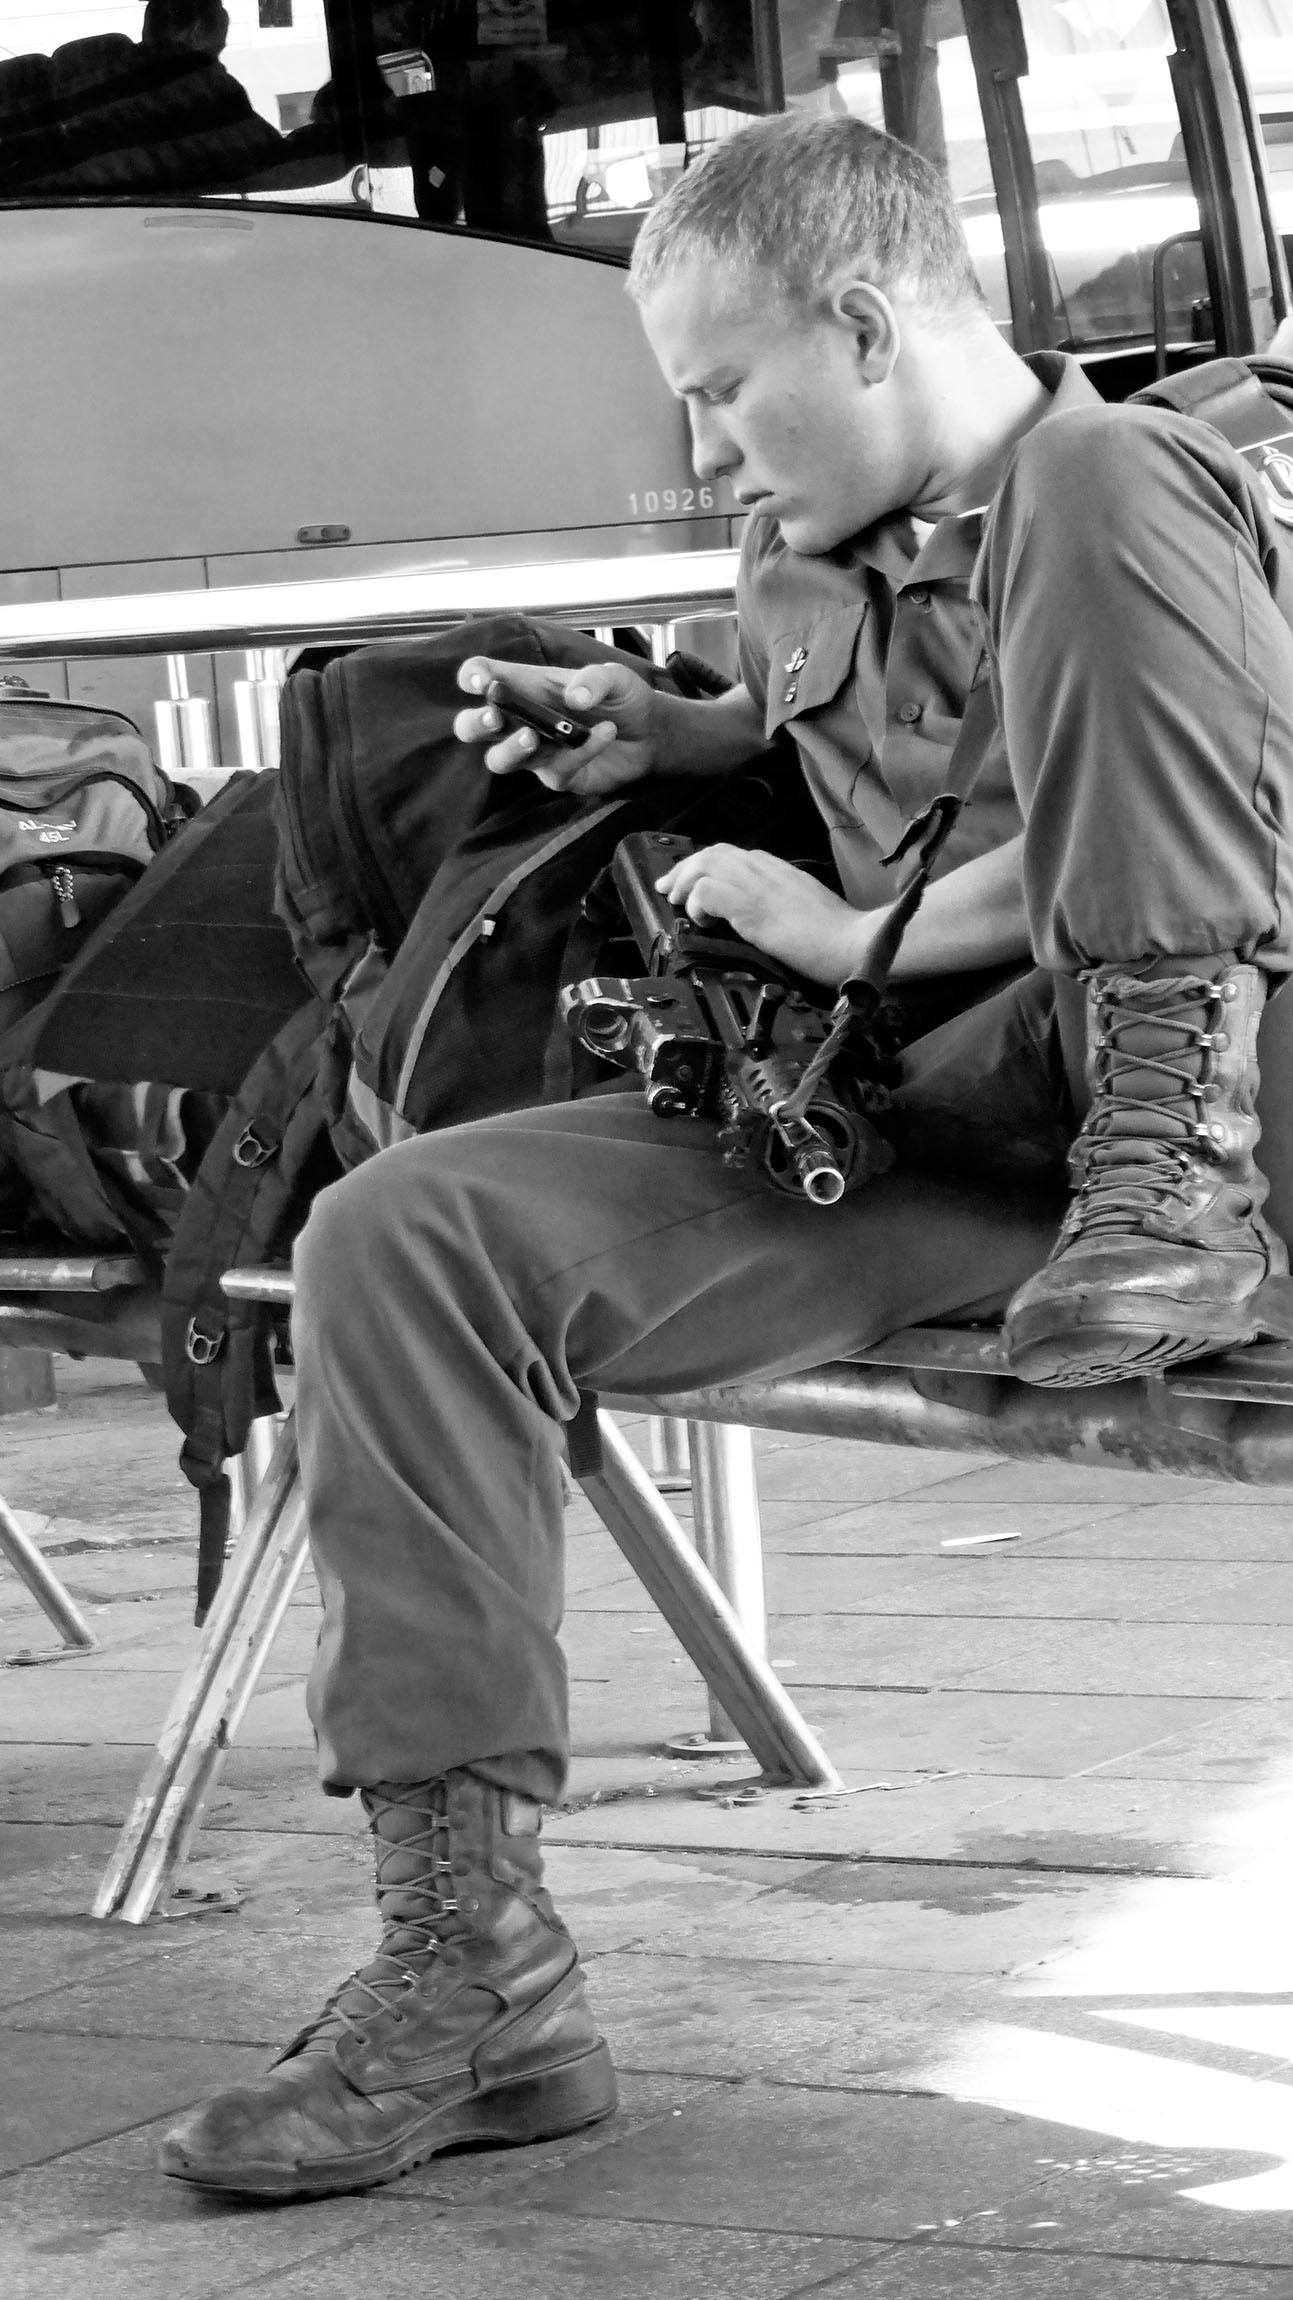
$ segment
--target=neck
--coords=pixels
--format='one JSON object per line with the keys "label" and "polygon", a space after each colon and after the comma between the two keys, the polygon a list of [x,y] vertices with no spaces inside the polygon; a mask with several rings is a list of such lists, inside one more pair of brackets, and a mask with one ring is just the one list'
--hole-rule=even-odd
{"label": "neck", "polygon": [[931,520],[975,510],[988,504],[1017,442],[1036,424],[1050,403],[1050,393],[988,321],[975,321],[959,341],[940,345],[936,364],[931,363],[930,430],[934,444],[926,479],[910,508],[916,517]]}

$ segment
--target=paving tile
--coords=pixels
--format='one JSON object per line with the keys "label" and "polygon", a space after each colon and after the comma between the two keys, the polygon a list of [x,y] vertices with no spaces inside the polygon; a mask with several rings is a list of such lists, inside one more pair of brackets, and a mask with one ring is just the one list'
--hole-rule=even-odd
{"label": "paving tile", "polygon": [[[374,2235],[376,2209],[369,2199],[340,2198],[303,2205],[279,2214],[252,2207],[208,2205],[152,2168],[128,2169],[91,2150],[0,2181],[0,2283],[8,2300],[158,2300],[208,2300],[261,2287],[261,2279]],[[433,2234],[433,2215],[419,2214],[425,2240]],[[148,2154],[155,2150],[157,2131],[150,2127]]]}
{"label": "paving tile", "polygon": [[716,1909],[703,1924],[664,1921],[639,1936],[655,1953],[896,1970],[932,1974],[1005,1974],[1018,1970],[1063,1970],[1063,1958],[1077,1959],[1090,1941],[1117,1920],[1126,1888],[1116,1879],[1092,1875],[876,1861],[803,1864],[795,1878],[761,1895],[754,1910],[726,1913]]}
{"label": "paving tile", "polygon": [[822,1438],[778,1442],[761,1434],[756,1437],[756,1466],[761,1498],[816,1502],[841,1508],[952,1481],[970,1471],[981,1475],[984,1458],[981,1454],[934,1453],[857,1441]]}
{"label": "paving tile", "polygon": [[73,2036],[178,2039],[257,2046],[263,2068],[267,2054],[296,2032],[344,1976],[373,1954],[379,1933],[374,1910],[358,1897],[342,1911],[322,1908],[313,1904],[255,1931],[236,1916],[219,1923],[150,1927],[141,1951],[127,1962],[80,1974],[9,2001],[4,2017],[10,2032],[42,2032]]}
{"label": "paving tile", "polygon": [[1196,1783],[1101,1777],[1028,1784],[975,1813],[949,1813],[904,1839],[904,1853],[973,1862],[1040,1862],[1050,1866],[1131,1870],[1146,1874],[1228,1875],[1274,1842],[1288,1842],[1293,1821],[1293,1788],[1288,1784],[1225,1784],[1203,1799]]}
{"label": "paving tile", "polygon": [[425,2214],[405,2209],[387,2210],[365,2235],[334,2255],[317,2257],[303,2268],[270,2278],[264,2288],[269,2300],[350,2300],[359,2280],[391,2300],[426,2300],[430,2277],[456,2300],[636,2300],[648,2289],[658,2300],[714,2300],[718,2294],[741,2295],[741,2300],[778,2300],[819,2288],[852,2267],[867,2275],[886,2255],[886,2248],[849,2244],[813,2236],[771,2237],[761,2232],[716,2231],[600,2221],[544,2213],[456,2214],[420,2226]]}
{"label": "paving tile", "polygon": [[[187,1863],[183,1882],[197,1891],[211,1885],[230,1886],[239,1897],[238,1925],[296,1904],[316,1892],[340,1905],[371,1890],[371,1855],[366,1839],[329,1834],[284,1839],[273,1833],[225,1831],[216,1844],[198,1842],[197,1854]],[[47,1916],[61,1919],[86,1916],[118,1835],[115,1829],[74,1825],[53,1830],[11,1822],[0,1827],[0,1918],[17,1916],[26,1923]],[[227,1917],[212,1918],[211,1923],[227,1923]]]}
{"label": "paving tile", "polygon": [[1293,1746],[1293,1705],[1183,1697],[922,1690],[861,1692],[815,1686],[804,1697],[815,1730],[845,1777],[938,1769],[953,1762],[972,1773],[1045,1776],[1066,1775],[1100,1767],[1134,1773],[1157,1771],[1165,1778],[1210,1779],[1214,1769],[1247,1779],[1262,1775],[1278,1751]]}
{"label": "paving tile", "polygon": [[1293,1755],[1293,1702],[1275,1700],[1267,1702],[1236,1702],[1209,1716],[1204,1712],[1181,1730],[1099,1762],[1091,1769],[1112,1774],[1129,1773],[1140,1779],[1181,1779],[1209,1785],[1227,1780],[1266,1781],[1287,1770]]}
{"label": "paving tile", "polygon": [[[906,1494],[851,1510],[827,1509],[819,1505],[761,1502],[765,1552],[804,1555],[935,1555],[944,1537],[1015,1529],[1023,1534],[1030,1551],[1047,1548],[1061,1533],[1079,1535],[1089,1525],[1128,1514],[1123,1500],[1085,1497],[1055,1502],[1034,1500],[1011,1508],[994,1501],[976,1503],[955,1498],[956,1488],[940,1489],[940,1499],[930,1502],[919,1486]],[[932,1470],[939,1457],[929,1457]]]}
{"label": "paving tile", "polygon": [[[133,1744],[145,1750],[155,1743],[174,1696],[182,1670],[176,1664],[152,1666],[153,1655],[141,1655],[128,1671],[93,1669],[93,1656],[70,1658],[45,1667],[0,1671],[0,1743],[41,1741],[99,1746],[106,1742]],[[302,1698],[299,1678],[287,1680],[284,1700],[274,1709],[260,1709],[285,1682],[271,1665],[253,1699],[239,1737],[254,1746],[259,1735],[269,1732],[290,1747],[300,1738],[294,1721]]]}
{"label": "paving tile", "polygon": [[0,2172],[57,2158],[100,2137],[177,2109],[207,2093],[244,2080],[264,2067],[264,2055],[237,2046],[192,2044],[181,2054],[150,2037],[61,2036],[6,2028],[0,2038],[5,2080],[0,2090]]}
{"label": "paving tile", "polygon": [[[701,2077],[743,2078],[753,2071],[781,2083],[874,2089],[879,2082],[902,2084],[910,2071],[946,2049],[967,2021],[1001,2013],[1004,1995],[999,1980],[960,1976],[952,1987],[943,1976],[912,1976],[827,1965],[759,1962],[756,1957],[706,1956],[699,1938],[696,1955],[667,1957],[644,1950],[598,1956],[588,1962],[589,1992],[600,2023],[620,2069],[674,2071]],[[758,1951],[757,1912],[752,1912],[749,1943]]]}
{"label": "paving tile", "polygon": [[1260,2064],[1248,2071],[1211,2065],[1206,2047],[1158,2051],[1154,2030],[1108,2023],[1102,2035],[1065,2033],[1062,2010],[1052,2029],[1001,2024],[969,2025],[945,2060],[923,2068],[920,2079],[963,2103],[1000,2108],[1031,2121],[1042,2182],[1028,2197],[1002,2206],[989,2240],[1045,2250],[1107,2249],[1112,2252],[1293,2264],[1293,2084],[1272,2077]]}
{"label": "paving tile", "polygon": [[[710,2091],[597,2156],[571,2165],[544,2183],[544,2208],[589,2217],[874,2239],[910,2236],[923,2225],[989,2205],[1002,2206],[1039,2186],[1035,2134],[1030,2120],[934,2098],[751,2083]],[[513,2194],[519,2205],[532,2200],[524,2187]]]}
{"label": "paving tile", "polygon": [[116,1976],[136,1960],[149,1956],[149,1943],[134,1929],[100,1924],[87,1918],[47,1919],[29,1924],[13,1918],[0,1920],[0,2011],[45,1992],[88,1980],[100,1974]]}
{"label": "paving tile", "polygon": [[799,1881],[804,1864],[793,1859],[721,1851],[711,1845],[680,1851],[564,1842],[553,1825],[545,1830],[547,1878],[555,1899],[586,1955],[645,1941],[655,1945],[666,1935],[703,1936],[711,1926],[739,1921],[740,1912],[750,1912],[779,1888]]}
{"label": "paving tile", "polygon": [[1234,1487],[1217,1499],[1199,1500],[1197,1491],[1189,1498],[1165,1502],[1159,1498],[1162,1480],[1145,1478],[1143,1495],[1136,1506],[1115,1509],[1047,1538],[1047,1556],[1062,1557],[1146,1559],[1168,1566],[1184,1560],[1286,1564],[1293,1549],[1289,1500],[1285,1489],[1242,1488],[1243,1501],[1236,1500]]}
{"label": "paving tile", "polygon": [[1012,2249],[967,2247],[929,2241],[893,2247],[876,2261],[844,2274],[821,2295],[821,2300],[1289,2300],[1293,2285],[1287,2270],[1208,2265],[1181,2258],[1166,2260],[1119,2260],[1102,2251],[1040,2259]]}
{"label": "paving tile", "polygon": [[[134,1801],[144,1770],[147,1754],[136,1744],[116,1744],[94,1747],[45,1741],[8,1743],[0,1772],[0,1820],[50,1824],[91,1823],[119,1827]],[[246,1748],[238,1744],[228,1754],[204,1808],[202,1834],[222,1827],[304,1829],[312,1833],[354,1833],[354,1804],[322,1795],[312,1752],[293,1758],[283,1751]]]}
{"label": "paving tile", "polygon": [[1253,2004],[1293,1998],[1293,1930],[1289,1924],[1289,1855],[1284,1846],[1266,1869],[1256,1866],[1224,1879],[1143,1879],[1125,1882],[1092,1912],[1092,1919],[1067,1946],[1059,1944],[1016,1972],[1012,1985],[1023,2001],[1054,1999],[1060,2005],[1123,2005],[1145,2010],[1214,2001]]}
{"label": "paving tile", "polygon": [[788,1685],[913,1684],[980,1687],[993,1690],[1222,1696],[1241,1687],[1250,1698],[1287,1696],[1293,1689],[1289,1636],[1282,1628],[1247,1626],[1229,1642],[1206,1623],[1102,1622],[1080,1624],[896,1619],[892,1616],[799,1616],[775,1620],[768,1635],[772,1660],[782,1660]]}
{"label": "paving tile", "polygon": [[[1281,1569],[1219,1562],[1175,1564],[1168,1573],[1160,1560],[1093,1560],[1030,1556],[1011,1544],[927,1557],[918,1561],[829,1556],[815,1558],[810,1572],[814,1611],[823,1616],[850,1614],[992,1619],[1153,1620],[1271,1624],[1293,1621],[1293,1565]],[[769,1610],[775,1614],[801,1604],[806,1569],[802,1556],[768,1559],[766,1581]],[[605,1608],[614,1600],[604,1591],[589,1603]]]}
{"label": "paving tile", "polygon": [[[1041,1459],[965,1461],[951,1474],[941,1470],[940,1457],[932,1452],[923,1456],[930,1468],[926,1498],[1016,1504],[1034,1499],[1046,1505],[1070,1499],[1098,1503],[1119,1500],[1134,1507],[1146,1498],[1147,1473],[1133,1467]],[[1154,1474],[1154,1498],[1161,1506],[1178,1501],[1196,1506],[1233,1501],[1234,1483]],[[1293,1505],[1293,1488],[1271,1487],[1262,1489],[1275,1507]]]}

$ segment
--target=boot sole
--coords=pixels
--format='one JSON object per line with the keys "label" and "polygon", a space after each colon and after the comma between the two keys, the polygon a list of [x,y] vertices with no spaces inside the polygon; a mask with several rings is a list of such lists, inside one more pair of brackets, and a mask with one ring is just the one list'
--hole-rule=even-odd
{"label": "boot sole", "polygon": [[562,2137],[610,2117],[619,2103],[609,2048],[601,2042],[574,2062],[492,2087],[467,2099],[432,2109],[416,2131],[382,2148],[307,2167],[271,2163],[243,2165],[227,2177],[184,2160],[181,2150],[162,2148],[161,2171],[207,2193],[288,2201],[361,2191],[401,2177],[447,2149],[464,2146],[518,2146]]}
{"label": "boot sole", "polygon": [[1101,1298],[1097,1303],[1045,1304],[1008,1319],[1004,1339],[1009,1374],[1034,1386],[1085,1387],[1151,1375],[1175,1363],[1247,1345],[1264,1332],[1259,1289],[1244,1307],[1243,1323],[1219,1333],[1215,1312],[1193,1314],[1171,1300]]}

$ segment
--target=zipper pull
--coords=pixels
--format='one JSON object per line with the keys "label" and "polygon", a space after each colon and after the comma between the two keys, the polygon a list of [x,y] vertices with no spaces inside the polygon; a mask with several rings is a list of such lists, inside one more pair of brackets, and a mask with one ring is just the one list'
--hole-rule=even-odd
{"label": "zipper pull", "polygon": [[71,869],[64,865],[56,867],[52,874],[52,884],[64,928],[69,930],[82,924],[82,915],[76,902],[74,881]]}

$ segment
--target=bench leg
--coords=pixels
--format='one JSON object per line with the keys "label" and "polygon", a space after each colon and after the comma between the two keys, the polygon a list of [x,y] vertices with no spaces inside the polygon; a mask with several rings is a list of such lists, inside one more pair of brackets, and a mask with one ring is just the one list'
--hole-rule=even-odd
{"label": "bench leg", "polygon": [[[734,1610],[748,1644],[762,1658],[766,1658],[767,1638],[760,1513],[752,1430],[735,1425],[688,1421],[686,1427],[693,1498],[693,1531],[696,1550]],[[709,1694],[709,1730],[669,1741],[670,1754],[696,1759],[740,1752],[745,1746],[713,1692]]]}
{"label": "bench leg", "polygon": [[602,1458],[598,1468],[580,1470],[578,1482],[729,1719],[770,1780],[823,1788],[841,1788],[840,1777],[701,1558],[608,1412],[597,1412]]}
{"label": "bench leg", "polygon": [[0,1551],[13,1567],[59,1632],[66,1647],[81,1651],[94,1651],[97,1647],[97,1639],[72,1599],[34,1541],[24,1532],[7,1503],[0,1499]]}
{"label": "bench leg", "polygon": [[185,1858],[207,1796],[261,1674],[307,1555],[307,1539],[294,1424],[288,1415],[232,1556],[197,1653],[179,1688],[133,1806],[95,1898],[92,1915],[143,1924]]}
{"label": "bench leg", "polygon": [[647,1458],[653,1480],[660,1492],[686,1491],[690,1487],[692,1474],[689,1458],[688,1424],[673,1417],[651,1416],[647,1425]]}

